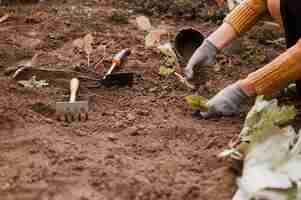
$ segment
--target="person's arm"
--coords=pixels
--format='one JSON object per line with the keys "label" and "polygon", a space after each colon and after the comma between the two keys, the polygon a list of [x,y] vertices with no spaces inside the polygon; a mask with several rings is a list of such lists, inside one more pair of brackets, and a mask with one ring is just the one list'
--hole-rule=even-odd
{"label": "person's arm", "polygon": [[259,20],[263,15],[267,14],[268,10],[267,4],[267,0],[245,0],[240,4],[232,11],[228,14],[224,20],[224,23],[226,23],[232,26],[232,27],[238,35],[241,35],[251,29]]}
{"label": "person's arm", "polygon": [[230,115],[234,114],[238,112],[240,106],[246,99],[253,98],[257,95],[262,95],[269,96],[277,92],[278,92],[292,82],[301,79],[301,39],[294,46],[287,50],[268,64],[248,75],[245,79],[237,81],[237,82],[228,86],[222,90],[216,95],[208,101],[209,111],[208,113],[200,113],[206,118],[218,115]]}
{"label": "person's arm", "polygon": [[206,38],[219,50],[221,50],[234,40],[237,36],[237,34],[234,29],[231,25],[227,23],[223,23],[219,28]]}
{"label": "person's arm", "polygon": [[222,49],[234,39],[243,34],[252,28],[252,27],[263,15],[267,13],[268,9],[267,8],[267,0],[245,0],[226,16],[222,25],[207,38],[211,42],[220,50]]}
{"label": "person's arm", "polygon": [[197,64],[204,65],[209,65],[214,63],[216,55],[220,49],[221,50],[237,37],[241,35],[248,30],[259,20],[261,16],[267,13],[267,5],[266,0],[245,0],[232,11],[227,16],[224,20],[224,23],[215,31],[208,37],[204,41],[202,45],[197,49],[189,60],[185,70],[186,77],[190,80],[193,76],[193,69]]}
{"label": "person's arm", "polygon": [[242,82],[242,88],[250,95],[254,94],[259,95],[271,95],[277,92],[287,86],[291,82],[301,79],[301,38],[295,45],[287,50],[276,58],[271,62],[263,67],[248,75]]}

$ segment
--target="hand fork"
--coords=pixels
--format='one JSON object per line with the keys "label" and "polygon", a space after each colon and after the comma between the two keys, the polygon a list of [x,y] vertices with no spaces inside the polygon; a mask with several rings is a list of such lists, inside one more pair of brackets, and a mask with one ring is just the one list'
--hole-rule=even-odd
{"label": "hand fork", "polygon": [[75,121],[77,120],[81,121],[82,120],[84,121],[88,119],[88,112],[89,108],[88,105],[88,101],[76,101],[76,96],[79,86],[79,81],[77,78],[73,78],[70,82],[70,98],[69,102],[57,102],[56,105],[56,112],[58,119],[59,120],[63,120],[69,122]]}

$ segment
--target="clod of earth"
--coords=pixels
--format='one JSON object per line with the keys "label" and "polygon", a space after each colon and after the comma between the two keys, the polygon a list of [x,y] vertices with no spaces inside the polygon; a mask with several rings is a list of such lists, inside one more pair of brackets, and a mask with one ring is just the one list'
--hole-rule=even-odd
{"label": "clod of earth", "polygon": [[156,28],[152,26],[150,21],[149,18],[148,18],[144,16],[140,16],[136,18],[135,22],[139,29],[146,32],[145,39],[145,46],[148,47],[154,47],[159,45],[161,40],[161,37],[168,34],[168,32],[166,29],[162,28]]}
{"label": "clod of earth", "polygon": [[52,113],[52,114],[56,111],[49,105],[47,105],[41,102],[36,102],[38,103],[33,104],[31,107],[32,110],[38,113],[43,114]]}
{"label": "clod of earth", "polygon": [[161,38],[164,35],[168,34],[168,31],[164,29],[155,29],[150,31],[149,31],[145,37],[145,46],[148,47],[153,47],[159,44],[160,44]]}
{"label": "clod of earth", "polygon": [[148,18],[144,16],[140,16],[136,18],[136,22],[139,29],[143,31],[149,31],[153,28],[149,19],[150,18]]}

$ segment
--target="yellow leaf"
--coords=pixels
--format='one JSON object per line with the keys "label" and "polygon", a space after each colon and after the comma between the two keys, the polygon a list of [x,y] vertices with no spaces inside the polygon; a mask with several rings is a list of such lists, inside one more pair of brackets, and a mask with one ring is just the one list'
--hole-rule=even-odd
{"label": "yellow leaf", "polygon": [[207,104],[208,100],[205,98],[201,96],[191,95],[190,95],[186,97],[185,98],[189,106],[194,109],[201,109],[202,112],[208,112],[209,109]]}
{"label": "yellow leaf", "polygon": [[163,66],[160,66],[159,70],[159,74],[162,76],[168,76],[174,73],[175,70],[173,68],[169,68],[165,66],[161,65]]}

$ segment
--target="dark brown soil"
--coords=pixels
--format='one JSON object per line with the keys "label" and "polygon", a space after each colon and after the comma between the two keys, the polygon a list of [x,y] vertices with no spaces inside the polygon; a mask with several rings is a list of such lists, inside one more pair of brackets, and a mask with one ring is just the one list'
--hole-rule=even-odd
{"label": "dark brown soil", "polygon": [[[145,49],[144,44],[144,33],[138,30],[133,21],[140,14],[130,10],[135,3],[121,9],[115,2],[91,0],[49,0],[38,4],[16,5],[0,8],[0,17],[7,13],[12,15],[5,21],[0,23],[0,194],[1,200],[57,200],[70,199],[74,200],[127,199],[183,199],[226,200],[231,198],[235,190],[235,173],[228,161],[217,158],[217,154],[226,148],[231,139],[239,134],[243,121],[246,108],[240,117],[205,120],[194,117],[184,101],[185,96],[194,93],[188,90],[172,77],[166,79],[158,76],[158,69],[162,59],[155,49]],[[80,99],[89,100],[90,104],[89,120],[85,122],[66,123],[57,121],[55,117],[55,102],[66,98],[68,94],[68,76],[56,80],[56,74],[44,74],[43,78],[49,77],[50,86],[38,89],[24,88],[4,73],[8,69],[37,55],[34,66],[48,69],[77,70],[84,76],[97,76],[92,67],[88,68],[85,54],[73,48],[72,41],[91,32],[95,38],[94,48],[100,45],[106,46],[106,56],[100,70],[102,72],[108,69],[112,54],[126,47],[133,50],[126,67],[122,70],[136,72],[136,78],[133,87],[88,89],[83,86],[80,91]],[[198,93],[209,97],[226,85],[236,80],[275,57],[279,51],[283,49],[283,45],[265,44],[266,40],[276,39],[282,35],[275,34],[273,38],[266,39],[268,30],[252,31],[243,40],[243,49],[240,53],[229,56],[225,54],[218,56],[219,63],[212,69],[207,69],[201,72]],[[192,26],[200,30],[207,35],[218,26],[210,21],[194,20],[171,14],[167,16],[149,15],[154,24],[168,27],[173,36],[181,27]],[[91,64],[95,63],[103,56],[103,52],[96,50],[91,56]]]}

